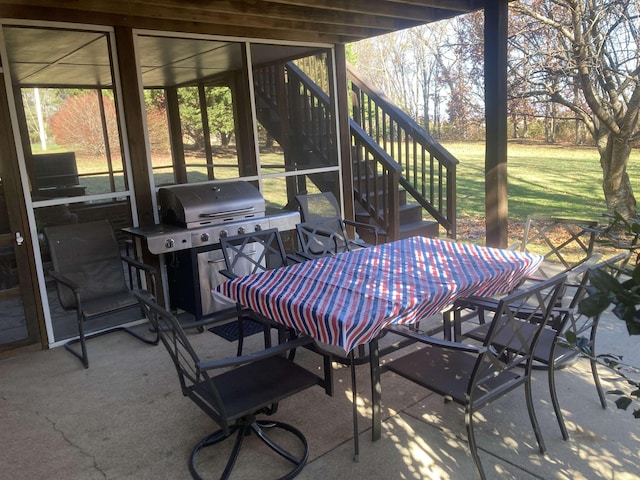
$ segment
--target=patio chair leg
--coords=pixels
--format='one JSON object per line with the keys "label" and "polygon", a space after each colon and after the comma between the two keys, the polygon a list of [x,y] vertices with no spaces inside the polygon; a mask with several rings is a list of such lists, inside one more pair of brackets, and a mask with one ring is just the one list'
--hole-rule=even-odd
{"label": "patio chair leg", "polygon": [[590,341],[591,352],[590,361],[591,369],[594,382],[601,404],[603,409],[607,409],[607,404],[604,391],[603,390],[597,369],[598,363],[596,359],[595,348],[595,337],[599,321],[599,319],[595,319],[594,323],[591,328]]}
{"label": "patio chair leg", "polygon": [[487,480],[478,454],[473,425],[473,409],[468,403],[465,407],[465,421],[470,452],[475,465],[478,476],[481,480]]}
{"label": "patio chair leg", "polygon": [[[568,440],[569,436],[560,407],[557,395],[555,384],[555,365],[551,364],[552,365],[548,365],[548,379],[549,387],[552,403],[559,426],[564,440]],[[550,357],[554,358],[555,350]]]}
{"label": "patio chair leg", "polygon": [[[207,436],[194,447],[189,460],[189,469],[193,478],[197,480],[203,480],[195,466],[197,455],[202,449],[225,441],[235,434],[236,436],[232,450],[220,479],[224,480],[229,478],[234,467],[244,441],[252,432],[271,449],[294,465],[293,469],[283,476],[280,480],[288,480],[297,476],[308,462],[308,442],[302,433],[294,427],[285,423],[274,421],[257,421],[251,416],[241,420],[235,425],[230,426],[229,435],[225,435],[222,429]],[[298,457],[287,451],[267,437],[263,429],[278,428],[290,433],[299,440],[302,450],[302,455]]]}
{"label": "patio chair leg", "polygon": [[[64,345],[66,350],[67,350],[79,359],[81,360],[83,365],[85,369],[88,369],[89,365],[87,352],[85,335],[84,334],[83,322],[80,312],[77,316],[78,332],[79,338],[68,342]],[[76,343],[81,343],[81,353],[78,352],[70,346]]]}
{"label": "patio chair leg", "polygon": [[545,454],[546,448],[539,425],[537,419],[535,412],[531,389],[530,376],[530,370],[529,372],[528,379],[525,383],[525,393],[527,408],[529,413],[530,419],[536,438],[539,448],[541,454]]}
{"label": "patio chair leg", "polygon": [[[308,458],[308,444],[306,439],[300,431],[293,426],[279,422],[257,421],[250,426],[253,430],[264,443],[275,452],[292,463],[300,466],[300,469],[305,465]],[[304,448],[303,456],[297,457],[285,450],[274,442],[265,434],[264,429],[273,428],[277,427],[287,431],[299,438]]]}

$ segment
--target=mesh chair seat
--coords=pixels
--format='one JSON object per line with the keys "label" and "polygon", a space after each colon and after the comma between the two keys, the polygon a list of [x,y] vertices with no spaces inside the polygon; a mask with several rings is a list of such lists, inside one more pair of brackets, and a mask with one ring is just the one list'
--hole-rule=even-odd
{"label": "mesh chair seat", "polygon": [[[393,371],[412,372],[410,380],[419,385],[443,396],[450,396],[457,404],[464,404],[468,395],[468,381],[477,363],[477,356],[463,352],[453,352],[449,350],[424,348],[394,360],[392,367]],[[520,379],[524,380],[524,371],[509,371],[504,373],[499,377],[489,379],[481,385],[474,385],[472,397],[479,398],[483,395],[501,388],[506,384],[517,385]]]}
{"label": "mesh chair seat", "polygon": [[[212,378],[214,384],[222,402],[225,406],[225,412],[228,420],[231,421],[255,413],[257,405],[266,405],[278,402],[289,396],[296,394],[318,383],[318,377],[302,367],[281,356],[274,356],[261,361],[242,366]],[[196,384],[192,388],[206,399],[210,396],[210,392],[204,384]],[[241,383],[237,379],[242,379]]]}
{"label": "mesh chair seat", "polygon": [[126,309],[137,305],[137,301],[130,291],[126,289],[126,291],[117,292],[93,299],[82,301],[82,312],[85,318],[88,319]]}

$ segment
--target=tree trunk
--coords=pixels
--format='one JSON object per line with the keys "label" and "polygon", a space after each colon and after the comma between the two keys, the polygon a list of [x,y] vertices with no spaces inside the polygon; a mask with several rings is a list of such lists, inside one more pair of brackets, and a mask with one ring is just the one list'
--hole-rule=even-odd
{"label": "tree trunk", "polygon": [[631,150],[628,140],[617,137],[611,133],[602,137],[598,144],[598,148],[600,155],[601,166],[603,170],[603,187],[608,213],[612,214],[616,211],[625,218],[635,217],[637,213],[636,206],[636,202],[627,171],[627,166]]}

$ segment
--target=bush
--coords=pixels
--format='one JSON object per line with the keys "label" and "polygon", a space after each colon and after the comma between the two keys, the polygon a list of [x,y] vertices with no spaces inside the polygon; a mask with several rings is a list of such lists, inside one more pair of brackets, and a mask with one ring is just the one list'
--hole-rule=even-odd
{"label": "bush", "polygon": [[[98,94],[94,92],[89,92],[67,98],[63,105],[50,119],[49,126],[57,145],[75,151],[96,156],[103,156],[106,152]],[[102,99],[110,146],[112,152],[120,152],[120,146],[114,100],[103,95]]]}

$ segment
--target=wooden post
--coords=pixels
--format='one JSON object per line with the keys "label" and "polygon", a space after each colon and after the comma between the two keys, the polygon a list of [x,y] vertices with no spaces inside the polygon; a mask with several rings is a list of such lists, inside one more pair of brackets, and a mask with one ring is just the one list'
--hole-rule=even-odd
{"label": "wooden post", "polygon": [[508,1],[500,0],[496,2],[487,2],[485,9],[484,37],[485,45],[485,104],[486,126],[485,189],[486,235],[486,245],[505,248],[508,242],[507,233],[508,219],[507,172],[507,48]]}
{"label": "wooden post", "polygon": [[351,138],[349,124],[349,113],[348,90],[346,63],[345,46],[341,44],[335,46],[335,55],[336,63],[335,67],[337,92],[332,92],[336,95],[338,108],[338,130],[337,134],[340,139],[341,168],[343,179],[343,185],[344,217],[348,219],[355,219],[352,164],[351,157]]}

